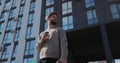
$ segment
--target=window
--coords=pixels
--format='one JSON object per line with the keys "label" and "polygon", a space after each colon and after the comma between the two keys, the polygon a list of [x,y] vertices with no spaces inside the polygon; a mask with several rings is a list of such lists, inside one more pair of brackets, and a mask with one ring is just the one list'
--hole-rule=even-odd
{"label": "window", "polygon": [[[54,8],[52,7],[48,8],[47,7],[45,14],[46,17],[49,13],[54,11]],[[44,26],[44,30],[47,29],[48,24],[45,20]]]}
{"label": "window", "polygon": [[62,14],[65,14],[73,12],[72,11],[72,2],[70,1],[68,2],[66,2],[62,4]]}
{"label": "window", "polygon": [[96,10],[92,9],[94,10],[88,10],[87,13],[88,24],[93,24],[98,23],[97,15],[96,14]]}
{"label": "window", "polygon": [[21,0],[21,4],[25,4],[26,0]]}
{"label": "window", "polygon": [[2,2],[2,1],[3,0],[0,0],[0,6]]}
{"label": "window", "polygon": [[30,11],[34,11],[35,7],[35,1],[32,1],[30,5]]}
{"label": "window", "polygon": [[6,2],[3,10],[11,9],[10,8],[10,2],[7,2],[7,4]]}
{"label": "window", "polygon": [[12,9],[10,12],[10,14],[9,18],[13,18],[14,17],[16,13],[16,9]]}
{"label": "window", "polygon": [[113,3],[115,4],[111,4],[110,7],[113,19],[115,19],[120,18],[120,3],[115,3],[117,4]]}
{"label": "window", "polygon": [[6,33],[5,32],[5,36],[3,40],[3,44],[8,43],[10,42],[11,34],[10,32]]}
{"label": "window", "polygon": [[94,0],[85,0],[86,8],[91,7],[95,5]]}
{"label": "window", "polygon": [[7,26],[6,30],[12,30],[13,26],[13,22],[14,24],[13,20],[9,20],[7,24]]}
{"label": "window", "polygon": [[[0,5],[1,5],[2,1],[0,1]],[[1,7],[2,6],[0,6],[0,7]]]}
{"label": "window", "polygon": [[5,0],[6,2],[10,2],[10,0]]}
{"label": "window", "polygon": [[2,32],[3,28],[3,23],[0,23],[0,32]]}
{"label": "window", "polygon": [[20,30],[16,30],[15,36],[14,37],[14,41],[18,41],[19,37]]}
{"label": "window", "polygon": [[25,51],[25,55],[29,55],[34,54],[34,51],[35,41],[34,40],[26,42]]}
{"label": "window", "polygon": [[14,6],[12,7],[16,6],[16,0],[13,0],[12,6]]}
{"label": "window", "polygon": [[22,15],[24,11],[24,6],[21,6],[19,11],[19,15]]}
{"label": "window", "polygon": [[10,45],[7,45],[7,47],[6,45],[2,54],[2,59],[7,59],[9,55],[11,48],[10,50]]}
{"label": "window", "polygon": [[30,13],[28,19],[28,24],[34,23],[33,22],[33,14],[35,13]]}
{"label": "window", "polygon": [[63,17],[62,20],[62,25],[64,30],[73,29],[73,16],[65,16],[67,17]]}
{"label": "window", "polygon": [[54,11],[53,7],[49,7],[51,8],[47,8],[46,11],[45,15],[47,16],[49,13]]}
{"label": "window", "polygon": [[7,16],[7,14],[9,13],[5,12],[1,14],[0,21],[4,21]]}
{"label": "window", "polygon": [[17,49],[18,51],[18,46],[19,45],[15,44],[12,57],[16,57]]}
{"label": "window", "polygon": [[24,58],[24,62],[22,63],[34,63],[33,58]]}
{"label": "window", "polygon": [[46,6],[54,4],[54,0],[46,0]]}
{"label": "window", "polygon": [[15,63],[15,60],[11,60],[11,63]]}
{"label": "window", "polygon": [[115,59],[115,63],[120,63],[120,59]]}
{"label": "window", "polygon": [[3,61],[5,62],[0,62],[3,63],[7,63],[7,61]]}
{"label": "window", "polygon": [[18,20],[17,26],[18,28],[21,27],[22,22],[22,18],[24,17],[19,17]]}
{"label": "window", "polygon": [[46,21],[44,25],[44,30],[46,30],[48,26],[48,23]]}
{"label": "window", "polygon": [[27,27],[26,38],[28,39],[32,37],[32,26],[28,26],[30,27]]}

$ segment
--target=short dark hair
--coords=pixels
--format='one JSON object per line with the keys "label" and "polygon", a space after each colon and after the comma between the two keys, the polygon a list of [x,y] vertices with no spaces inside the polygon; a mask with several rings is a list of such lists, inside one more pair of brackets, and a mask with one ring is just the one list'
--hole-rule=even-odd
{"label": "short dark hair", "polygon": [[48,18],[49,18],[53,15],[57,15],[57,12],[52,12],[48,14],[47,17]]}

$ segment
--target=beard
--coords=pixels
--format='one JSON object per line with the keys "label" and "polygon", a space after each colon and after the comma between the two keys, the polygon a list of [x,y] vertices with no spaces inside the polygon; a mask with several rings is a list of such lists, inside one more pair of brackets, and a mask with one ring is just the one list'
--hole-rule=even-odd
{"label": "beard", "polygon": [[50,21],[50,24],[56,25],[58,23],[54,21]]}

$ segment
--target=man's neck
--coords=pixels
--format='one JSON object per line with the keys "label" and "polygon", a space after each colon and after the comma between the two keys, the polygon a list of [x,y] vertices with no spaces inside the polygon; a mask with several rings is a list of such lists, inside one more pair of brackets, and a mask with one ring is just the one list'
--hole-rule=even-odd
{"label": "man's neck", "polygon": [[56,25],[50,24],[48,24],[48,29],[54,28],[55,26]]}

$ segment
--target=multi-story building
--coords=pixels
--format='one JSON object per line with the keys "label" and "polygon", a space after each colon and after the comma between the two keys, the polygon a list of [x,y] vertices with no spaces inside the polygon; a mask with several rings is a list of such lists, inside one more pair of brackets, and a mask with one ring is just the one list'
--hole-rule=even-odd
{"label": "multi-story building", "polygon": [[38,59],[38,53],[35,49],[35,43],[36,43],[38,39],[37,39],[39,35],[40,25],[41,8],[41,2],[42,4],[41,0],[0,0],[0,45],[4,47],[3,48],[1,52],[0,50],[0,63],[37,63]]}
{"label": "multi-story building", "polygon": [[120,0],[0,0],[0,46],[2,46],[2,51],[0,51],[0,63],[37,63],[39,60],[39,55],[37,51],[35,49],[35,45],[40,32],[46,29],[47,27],[47,22],[45,21],[45,17],[49,12],[56,11],[58,14],[58,22],[57,26],[61,26],[64,30],[66,30],[68,41],[68,47],[69,51],[68,58],[68,63],[118,63],[120,62],[119,57],[120,59],[120,45],[119,47],[120,38],[119,40],[120,34],[120,29],[119,31],[120,23]]}
{"label": "multi-story building", "polygon": [[50,12],[54,11],[58,12],[58,26],[61,26],[65,31],[66,29],[68,39],[69,57],[68,57],[70,61],[68,62],[72,62],[72,60],[76,63],[85,63],[92,62],[100,63],[95,61],[101,61],[101,63],[104,63],[107,59],[107,63],[112,63],[116,62],[116,63],[120,60],[113,61],[116,59],[119,59],[120,57],[120,51],[119,47],[120,38],[119,40],[120,34],[119,26],[120,24],[120,0],[42,0],[41,22],[40,27],[40,32],[46,29],[47,28],[47,24],[45,20],[45,16]]}

